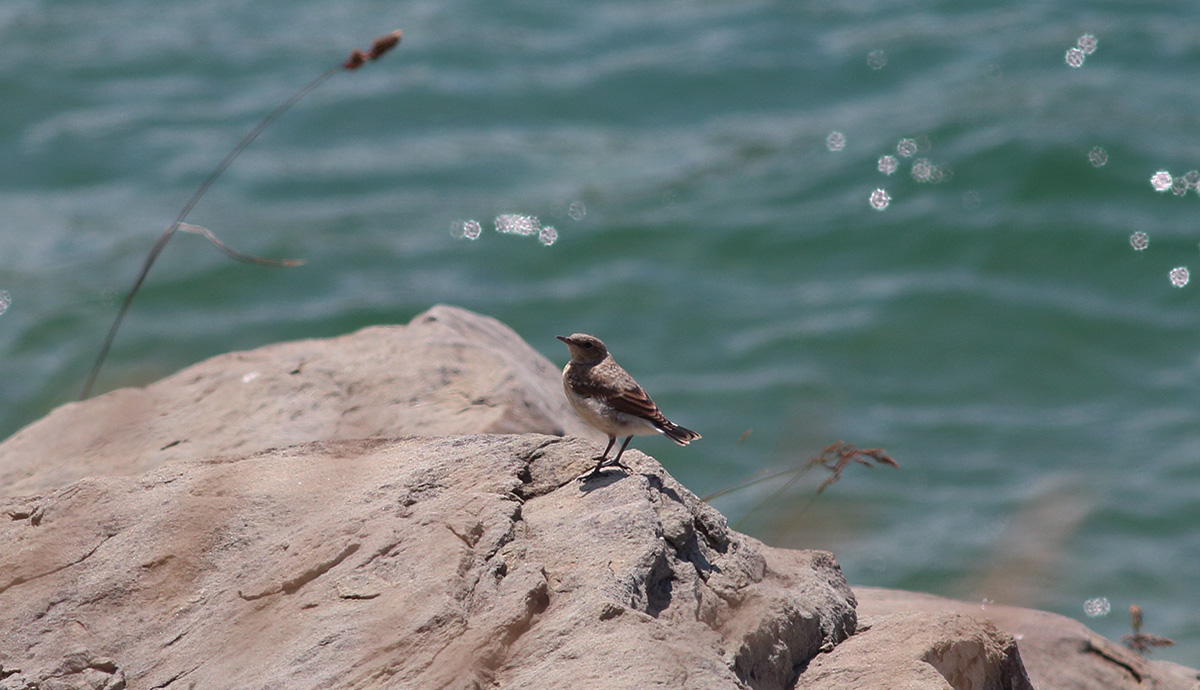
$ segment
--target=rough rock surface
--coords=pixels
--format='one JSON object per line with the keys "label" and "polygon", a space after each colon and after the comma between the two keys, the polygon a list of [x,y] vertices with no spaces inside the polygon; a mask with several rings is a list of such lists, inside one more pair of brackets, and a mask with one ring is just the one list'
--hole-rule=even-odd
{"label": "rough rock surface", "polygon": [[874,630],[898,617],[929,616],[967,616],[979,625],[993,626],[1016,638],[1023,662],[1034,687],[1059,690],[1196,690],[1200,685],[1200,672],[1169,662],[1148,660],[1128,649],[1096,634],[1079,621],[1048,612],[1008,606],[962,602],[932,595],[870,587],[855,587],[860,621]]}
{"label": "rough rock surface", "polygon": [[[985,690],[1033,690],[1024,669],[1014,639],[991,626],[961,614],[937,612],[932,614],[909,613],[886,616],[860,628],[858,633],[828,654],[815,659],[800,676],[798,687],[814,690],[839,690],[843,688],[880,688],[903,687]],[[902,678],[907,685],[895,684]]]}
{"label": "rough rock surface", "polygon": [[90,474],[137,474],[172,460],[235,453],[242,454],[313,441],[463,433],[540,433],[598,438],[570,411],[562,393],[558,369],[501,322],[454,307],[436,306],[413,319],[408,326],[374,326],[337,338],[292,341],[214,357],[143,388],[120,389],[88,401],[63,405],[0,444],[0,496],[12,496],[62,485]]}
{"label": "rough rock surface", "polygon": [[[0,690],[84,688],[643,688],[1014,688],[1134,688],[1188,689],[1196,671],[1142,661],[1077,624],[1066,632],[1045,633],[1036,611],[1015,622],[957,601],[865,588],[864,626],[856,626],[855,601],[830,553],[773,549],[728,529],[725,520],[637,450],[624,455],[633,470],[577,481],[600,449],[563,400],[557,369],[499,322],[458,309],[437,306],[404,327],[376,327],[338,338],[287,343],[213,358],[142,389],[126,389],[60,408],[0,445]],[[1099,657],[1113,660],[1129,674],[1087,675]]]}
{"label": "rough rock surface", "polygon": [[639,452],[625,454],[635,473],[613,470],[589,481],[577,481],[597,447],[583,440],[524,434],[313,443],[254,454],[169,463],[140,476],[86,478],[59,489],[1,503],[0,658],[7,687],[206,688],[452,688],[641,687],[774,689],[791,687],[797,666],[847,637],[855,626],[853,598],[830,553],[775,550],[729,530],[724,519]]}

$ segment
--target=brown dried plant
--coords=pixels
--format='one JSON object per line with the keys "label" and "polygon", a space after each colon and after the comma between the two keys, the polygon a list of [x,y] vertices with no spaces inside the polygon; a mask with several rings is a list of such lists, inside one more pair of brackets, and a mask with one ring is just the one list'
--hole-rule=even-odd
{"label": "brown dried plant", "polygon": [[898,468],[898,463],[879,448],[859,449],[853,444],[838,441],[822,450],[821,454],[810,460],[809,467],[819,464],[830,471],[831,475],[825,479],[818,488],[818,493],[822,492],[825,488],[839,480],[845,467],[854,462],[872,468],[872,461],[876,464]]}
{"label": "brown dried plant", "polygon": [[1140,606],[1131,604],[1130,609],[1132,634],[1124,635],[1121,640],[1125,645],[1143,656],[1147,655],[1156,647],[1174,646],[1174,641],[1166,637],[1140,632],[1143,621],[1143,612]]}
{"label": "brown dried plant", "polygon": [[359,68],[368,61],[373,61],[378,59],[398,45],[402,39],[402,32],[397,30],[377,38],[373,43],[370,50],[365,53],[358,49],[354,49],[347,60],[342,65],[343,69],[351,71]]}
{"label": "brown dried plant", "polygon": [[207,229],[185,223],[187,216],[208,190],[243,151],[268,127],[292,106],[330,77],[341,71],[354,71],[368,61],[376,60],[398,45],[403,34],[398,30],[375,39],[368,53],[355,49],[344,63],[329,69],[302,88],[273,110],[225,156],[189,199],[175,219],[161,235],[148,254],[131,288],[120,307],[85,382],[80,399],[86,399],[90,396],[101,367],[106,359],[121,324],[129,309],[134,297],[144,282],[150,269],[176,231],[181,230],[202,235],[221,251],[237,261],[272,266],[296,266],[302,264],[302,260],[275,260],[252,256],[232,250]]}
{"label": "brown dried plant", "polygon": [[840,440],[827,446],[818,454],[802,465],[764,473],[704,496],[701,500],[707,502],[724,495],[783,476],[791,475],[789,479],[779,488],[754,506],[734,525],[735,527],[766,504],[775,500],[792,486],[805,474],[814,467],[820,466],[829,471],[830,475],[818,487],[817,494],[840,479],[845,468],[854,462],[869,467],[880,465],[898,468],[899,464],[881,449],[877,448],[860,449],[854,444]]}

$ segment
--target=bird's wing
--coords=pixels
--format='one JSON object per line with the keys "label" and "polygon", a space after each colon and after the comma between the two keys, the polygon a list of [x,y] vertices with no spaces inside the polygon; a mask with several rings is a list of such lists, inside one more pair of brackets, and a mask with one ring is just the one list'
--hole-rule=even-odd
{"label": "bird's wing", "polygon": [[618,411],[637,417],[643,418],[657,426],[661,426],[667,422],[658,407],[644,390],[630,378],[618,389],[585,384],[576,386],[576,392],[585,397],[595,398],[605,401]]}

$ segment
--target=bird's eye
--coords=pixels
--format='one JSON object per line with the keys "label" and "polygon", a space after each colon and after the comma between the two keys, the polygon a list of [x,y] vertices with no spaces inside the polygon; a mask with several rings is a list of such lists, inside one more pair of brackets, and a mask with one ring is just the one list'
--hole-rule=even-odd
{"label": "bird's eye", "polygon": [[582,347],[586,349],[591,349],[593,346],[593,344],[589,342],[583,342]]}

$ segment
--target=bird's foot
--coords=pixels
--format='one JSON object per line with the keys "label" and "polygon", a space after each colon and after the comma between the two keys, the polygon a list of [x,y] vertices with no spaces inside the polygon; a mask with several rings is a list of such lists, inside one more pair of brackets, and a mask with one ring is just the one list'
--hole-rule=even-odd
{"label": "bird's foot", "polygon": [[612,461],[605,464],[604,466],[609,467],[618,467],[622,469],[631,474],[633,472],[632,468],[625,464],[618,458]]}
{"label": "bird's foot", "polygon": [[604,458],[594,458],[598,464],[590,471],[580,476],[579,481],[587,481],[602,474],[602,470],[609,467],[618,467],[624,470],[628,474],[632,474],[632,468],[631,468],[618,459],[608,460]]}

